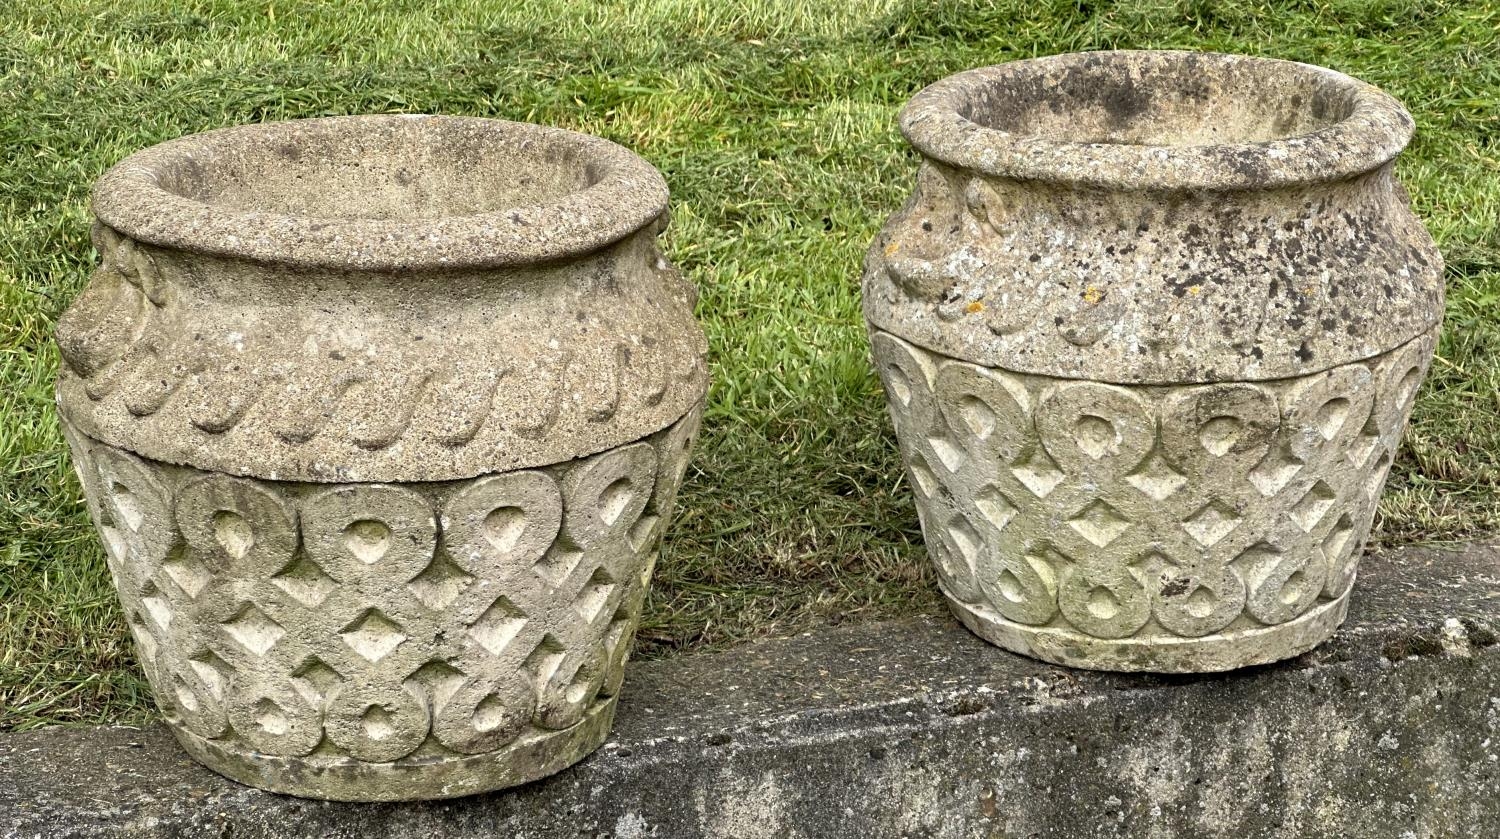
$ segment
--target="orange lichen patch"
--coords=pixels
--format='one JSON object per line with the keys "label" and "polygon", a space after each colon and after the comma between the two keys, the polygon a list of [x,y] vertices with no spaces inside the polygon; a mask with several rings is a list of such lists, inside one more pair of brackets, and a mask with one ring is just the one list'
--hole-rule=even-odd
{"label": "orange lichen patch", "polygon": [[885,247],[884,252],[887,256],[893,256],[900,250],[900,244],[896,241],[892,241]]}
{"label": "orange lichen patch", "polygon": [[965,307],[965,311],[970,314],[976,314],[984,311],[985,307],[981,301],[976,300],[971,302]]}
{"label": "orange lichen patch", "polygon": [[1092,305],[1096,304],[1103,299],[1105,292],[1097,286],[1090,285],[1080,294],[1085,303]]}

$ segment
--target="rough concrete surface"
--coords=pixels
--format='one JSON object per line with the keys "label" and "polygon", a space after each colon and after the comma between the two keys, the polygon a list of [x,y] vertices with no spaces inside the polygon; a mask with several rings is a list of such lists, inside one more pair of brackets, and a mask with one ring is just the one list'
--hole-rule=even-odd
{"label": "rough concrete surface", "polygon": [[1443,308],[1443,261],[1394,178],[1393,160],[1412,135],[1412,120],[1393,97],[1351,77],[1298,62],[1193,52],[1109,51],[1038,58],[958,73],[919,92],[901,113],[901,129],[923,157],[913,196],[885,225],[866,254],[862,304],[926,539],[953,608],[976,632],[1000,645],[1050,661],[1098,669],[1179,672],[1228,669],[1300,654],[1336,628],[1389,465],[1435,345]]}
{"label": "rough concrete surface", "polygon": [[1242,837],[1277,839],[1490,836],[1500,818],[1500,647],[1500,548],[1476,545],[1449,550],[1411,549],[1366,557],[1346,626],[1318,651],[1281,663],[1219,675],[1153,676],[1069,671],[989,647],[943,616],[842,628],[671,661],[632,665],[612,738],[598,753],[557,776],[507,792],[433,803],[360,805],[313,802],[260,792],[226,781],[188,760],[161,727],[39,731],[0,738],[0,834],[9,837],[425,837],[1056,837],[1063,839]]}
{"label": "rough concrete surface", "polygon": [[638,440],[673,423],[701,401],[707,388],[706,340],[692,313],[697,292],[663,256],[656,239],[666,224],[666,186],[651,164],[615,143],[573,132],[499,120],[420,116],[358,116],[240,126],[181,138],[137,152],[105,174],[94,189],[95,241],[102,263],[58,325],[60,412],[93,439],[163,462],[271,480],[333,482],[454,480],[561,462]]}
{"label": "rough concrete surface", "polygon": [[620,145],[575,132],[489,119],[383,114],[240,126],[172,140],[132,155],[102,176],[93,194],[100,267],[59,323],[58,408],[142,665],[166,721],[189,753],[229,777],[267,789],[341,801],[447,798],[515,785],[559,770],[604,740],[659,542],[686,467],[707,387],[706,337],[692,315],[696,291],[665,259],[655,240],[666,224],[667,186],[652,165]]}

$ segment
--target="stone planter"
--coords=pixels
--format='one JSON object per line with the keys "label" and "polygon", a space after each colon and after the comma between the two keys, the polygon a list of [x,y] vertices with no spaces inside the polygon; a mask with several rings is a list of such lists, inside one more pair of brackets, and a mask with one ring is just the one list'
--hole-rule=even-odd
{"label": "stone planter", "polygon": [[326,799],[381,800],[456,796],[518,784],[563,769],[605,740],[658,544],[682,478],[706,391],[705,340],[691,313],[696,293],[663,258],[654,240],[666,220],[667,187],[649,163],[615,144],[571,132],[490,120],[378,115],[230,128],[165,143],[134,155],[103,176],[94,193],[95,243],[104,261],[57,329],[63,360],[57,397],[76,463],[147,676],[173,732],[192,756],[229,777],[261,788]]}
{"label": "stone planter", "polygon": [[1432,355],[1443,305],[1442,261],[1393,176],[1393,160],[1409,139],[1414,123],[1394,99],[1353,78],[1304,64],[1233,56],[1166,52],[1104,52],[1025,61],[960,73],[920,92],[901,113],[901,129],[924,158],[914,195],[881,231],[865,262],[864,310],[929,550],[952,610],[972,631],[1005,648],[1062,664],[1111,670],[1212,671],[1271,661],[1306,652],[1342,622],[1362,547],[1416,391]]}

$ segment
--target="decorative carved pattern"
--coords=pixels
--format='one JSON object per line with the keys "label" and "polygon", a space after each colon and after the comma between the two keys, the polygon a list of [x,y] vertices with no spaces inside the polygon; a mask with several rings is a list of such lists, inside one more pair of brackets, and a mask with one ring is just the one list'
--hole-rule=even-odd
{"label": "decorative carved pattern", "polygon": [[565,464],[445,483],[320,485],[252,480],[148,461],[68,432],[144,669],[170,722],[226,751],[301,759],[314,768],[356,761],[410,763],[413,771],[462,756],[498,752],[541,735],[570,728],[617,692],[656,550],[684,471],[701,412],[695,409],[674,425],[644,440]]}
{"label": "decorative carved pattern", "polygon": [[[102,264],[56,331],[64,363],[58,392],[63,411],[87,434],[127,449],[177,461],[182,450],[150,450],[174,440],[213,460],[199,465],[222,471],[285,475],[293,464],[361,463],[371,472],[354,478],[398,476],[411,461],[451,463],[455,473],[473,474],[492,462],[497,450],[518,458],[502,468],[552,462],[570,455],[571,441],[581,435],[619,443],[684,412],[707,389],[706,346],[698,329],[659,328],[666,318],[691,316],[686,303],[651,301],[658,281],[673,295],[686,295],[679,275],[664,262],[643,268],[620,256],[615,263],[633,278],[616,299],[579,296],[603,313],[595,323],[589,313],[518,307],[512,301],[480,299],[454,316],[464,319],[439,341],[409,332],[398,315],[356,315],[359,351],[330,344],[333,328],[315,329],[302,322],[312,304],[279,320],[262,309],[241,310],[215,296],[202,299],[201,279],[184,278],[184,272],[221,270],[183,267],[182,261],[96,223],[93,236]],[[330,466],[321,472],[308,465],[295,479],[351,480]],[[485,313],[505,310],[503,324]]]}
{"label": "decorative carved pattern", "polygon": [[1294,380],[1138,388],[1017,374],[945,358],[878,330],[873,336],[873,354],[883,379],[927,544],[947,595],[1018,627],[1059,627],[1093,638],[1199,638],[1236,629],[1285,623],[1348,591],[1394,453],[1435,341],[1434,331],[1380,357]]}

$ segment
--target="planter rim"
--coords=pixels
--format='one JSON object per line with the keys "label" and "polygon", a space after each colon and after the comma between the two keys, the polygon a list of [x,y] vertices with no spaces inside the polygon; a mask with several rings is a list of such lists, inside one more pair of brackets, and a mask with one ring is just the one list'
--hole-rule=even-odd
{"label": "planter rim", "polygon": [[[1008,179],[1117,190],[1239,190],[1274,188],[1339,180],[1372,171],[1393,160],[1408,143],[1415,127],[1411,116],[1394,97],[1367,83],[1330,69],[1287,60],[1208,52],[1161,50],[1120,50],[1073,53],[1010,62],[961,72],[934,83],[915,95],[898,116],[902,133],[924,156],[981,174]],[[976,122],[966,114],[977,98],[1028,73],[1062,73],[1113,66],[1149,77],[1150,73],[1179,69],[1187,62],[1201,62],[1205,69],[1242,69],[1270,80],[1294,80],[1324,85],[1348,97],[1349,111],[1330,124],[1309,132],[1253,142],[1172,145],[1074,141],[1015,133]]]}
{"label": "planter rim", "polygon": [[[662,175],[644,158],[609,140],[563,129],[495,119],[414,114],[343,116],[226,127],[170,140],[134,153],[102,175],[92,194],[93,212],[101,221],[133,239],[168,248],[276,264],[367,270],[484,268],[532,264],[577,256],[599,250],[649,225],[667,210],[668,189]],[[475,213],[404,219],[307,215],[213,203],[170,188],[175,173],[185,169],[202,171],[226,155],[275,152],[310,143],[337,143],[340,135],[413,129],[438,136],[465,134],[487,154],[518,150],[574,156],[571,164],[586,171],[587,184],[572,191]]]}

